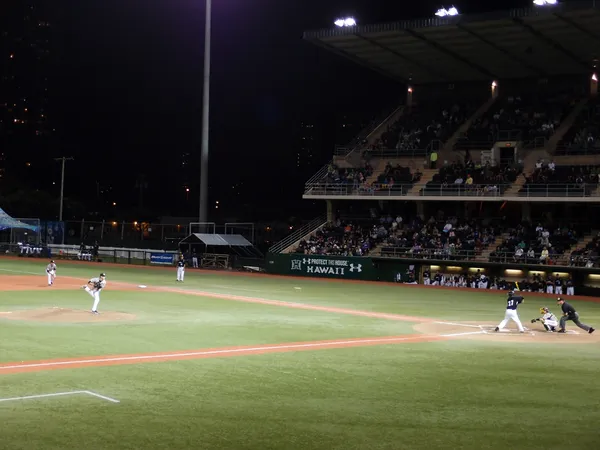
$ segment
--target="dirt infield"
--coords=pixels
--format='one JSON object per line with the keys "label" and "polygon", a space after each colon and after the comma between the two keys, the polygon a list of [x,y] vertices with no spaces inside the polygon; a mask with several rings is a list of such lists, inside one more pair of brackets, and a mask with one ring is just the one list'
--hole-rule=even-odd
{"label": "dirt infield", "polygon": [[511,323],[509,328],[499,332],[495,332],[494,329],[499,322],[463,322],[455,324],[450,322],[432,321],[431,322],[418,324],[413,327],[416,331],[425,334],[441,334],[460,333],[469,330],[477,331],[481,330],[482,334],[463,335],[463,339],[488,341],[505,342],[545,343],[556,344],[581,344],[600,343],[600,333],[595,333],[591,335],[568,322],[567,329],[567,334],[546,332],[540,324],[523,324],[526,330],[526,333],[519,333],[515,325]]}
{"label": "dirt infield", "polygon": [[78,323],[128,321],[135,320],[136,316],[132,314],[117,312],[113,312],[107,311],[97,315],[92,314],[90,311],[56,307],[45,308],[30,310],[17,310],[1,313],[0,317],[10,320],[31,321],[38,322],[61,323]]}
{"label": "dirt infield", "polygon": [[[38,277],[31,275],[2,275],[0,278],[0,291],[22,291],[57,290],[71,290],[80,288],[87,280],[71,277],[57,277],[53,286],[48,286],[46,282],[46,278],[43,274]],[[121,291],[130,291],[137,290],[135,286],[129,283],[115,282],[110,282],[109,288]]]}

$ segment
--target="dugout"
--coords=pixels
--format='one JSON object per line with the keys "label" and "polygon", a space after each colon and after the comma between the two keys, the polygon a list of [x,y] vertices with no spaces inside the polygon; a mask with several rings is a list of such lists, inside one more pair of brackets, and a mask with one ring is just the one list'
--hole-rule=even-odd
{"label": "dugout", "polygon": [[186,261],[191,264],[192,255],[196,254],[198,258],[198,263],[200,268],[211,269],[235,269],[251,271],[262,271],[264,266],[264,257],[256,247],[240,234],[192,233],[184,239],[179,242],[180,251],[184,254]]}

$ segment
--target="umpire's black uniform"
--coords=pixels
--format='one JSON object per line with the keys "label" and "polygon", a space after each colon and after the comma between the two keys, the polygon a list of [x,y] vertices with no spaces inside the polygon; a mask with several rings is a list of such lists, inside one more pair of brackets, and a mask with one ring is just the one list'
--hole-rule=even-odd
{"label": "umpire's black uniform", "polygon": [[561,333],[565,333],[566,321],[569,320],[573,321],[578,327],[586,331],[591,334],[596,330],[591,327],[580,322],[578,314],[573,306],[567,303],[560,296],[557,300],[557,302],[561,307],[563,314],[560,320],[559,326],[560,328],[558,332]]}

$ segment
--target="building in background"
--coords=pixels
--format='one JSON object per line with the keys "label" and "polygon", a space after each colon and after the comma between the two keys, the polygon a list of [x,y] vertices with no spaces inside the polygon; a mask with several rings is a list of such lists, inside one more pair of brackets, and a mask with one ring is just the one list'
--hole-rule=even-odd
{"label": "building in background", "polygon": [[49,100],[52,65],[52,24],[39,2],[20,2],[12,1],[3,3],[0,19],[0,97],[0,174],[3,179],[18,180],[25,176],[35,184],[36,180],[48,175],[48,169],[45,161],[36,160],[35,155],[42,154],[48,149],[54,132]]}
{"label": "building in background", "polygon": [[302,121],[299,125],[297,147],[295,157],[296,158],[295,165],[297,169],[301,170],[313,167],[318,158],[319,146],[321,142],[319,133],[319,129],[313,121]]}

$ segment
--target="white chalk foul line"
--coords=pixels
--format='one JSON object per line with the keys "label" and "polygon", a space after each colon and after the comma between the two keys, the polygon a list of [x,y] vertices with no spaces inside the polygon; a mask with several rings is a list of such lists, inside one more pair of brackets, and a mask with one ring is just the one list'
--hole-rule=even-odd
{"label": "white chalk foul line", "polygon": [[465,324],[460,323],[448,322],[436,321],[435,324],[449,325],[454,326],[459,326],[464,327],[481,329],[481,326],[479,325]]}
{"label": "white chalk foul line", "polygon": [[472,332],[458,333],[450,334],[440,335],[440,337],[455,337],[473,335],[486,334],[486,332],[484,331],[475,331],[477,332]]}
{"label": "white chalk foul line", "polygon": [[83,391],[72,391],[55,393],[47,394],[33,395],[17,397],[7,398],[0,398],[0,402],[19,401],[33,399],[38,399],[55,397],[73,395],[79,395],[83,394],[88,395],[108,401],[114,403],[120,403],[120,401],[116,399],[92,392],[92,391],[85,390]]}
{"label": "white chalk foul line", "polygon": [[39,363],[21,364],[6,366],[0,366],[0,373],[4,370],[44,367],[62,366],[90,364],[109,362],[140,361],[158,359],[177,359],[197,356],[220,355],[277,350],[283,350],[326,347],[331,346],[341,346],[355,344],[383,344],[440,337],[444,338],[455,337],[477,334],[482,334],[482,331],[476,332],[457,333],[440,335],[417,335],[406,337],[344,340],[338,341],[320,342],[301,344],[278,345],[255,347],[248,347],[233,349],[212,350],[189,352],[169,353],[150,355],[129,356],[66,361],[62,361]]}

